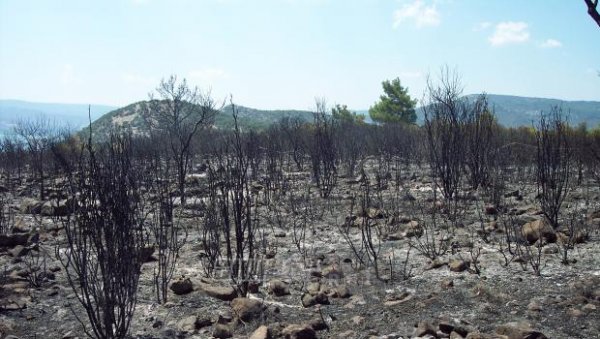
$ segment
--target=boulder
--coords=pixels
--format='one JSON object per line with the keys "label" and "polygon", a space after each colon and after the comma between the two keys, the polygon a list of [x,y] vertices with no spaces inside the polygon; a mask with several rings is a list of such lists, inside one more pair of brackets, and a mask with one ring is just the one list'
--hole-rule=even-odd
{"label": "boulder", "polygon": [[200,318],[195,315],[193,315],[185,318],[178,322],[178,326],[182,331],[192,333],[199,329],[212,325],[212,321],[207,318]]}
{"label": "boulder", "polygon": [[342,270],[335,266],[331,266],[324,268],[321,273],[322,273],[322,277],[328,279],[340,279],[344,277]]}
{"label": "boulder", "polygon": [[21,213],[28,214],[39,214],[41,211],[43,203],[36,199],[32,198],[25,198],[21,200],[20,209]]}
{"label": "boulder", "polygon": [[18,233],[14,234],[8,234],[0,235],[0,247],[11,247],[11,248],[19,245],[23,246],[27,245],[28,241],[30,235],[27,233]]}
{"label": "boulder", "polygon": [[432,337],[437,337],[437,333],[436,329],[432,324],[427,321],[420,321],[415,329],[414,336],[419,337],[423,337],[427,335],[434,336]]}
{"label": "boulder", "polygon": [[170,289],[177,295],[184,295],[190,293],[194,290],[194,288],[193,284],[189,278],[181,278],[171,284]]}
{"label": "boulder", "polygon": [[198,284],[198,288],[204,292],[207,295],[220,300],[226,301],[230,301],[234,300],[237,296],[237,292],[233,287],[229,286],[218,285],[207,281],[203,281]]}
{"label": "boulder", "polygon": [[276,296],[280,296],[289,295],[290,293],[288,285],[280,280],[275,279],[270,281],[268,285],[268,289],[269,293],[274,295]]}
{"label": "boulder", "polygon": [[270,339],[271,337],[270,332],[268,327],[264,325],[262,325],[253,332],[249,339]]}
{"label": "boulder", "polygon": [[530,324],[526,323],[512,322],[500,326],[496,328],[496,334],[505,336],[509,339],[548,339],[543,333],[532,329]]}
{"label": "boulder", "polygon": [[59,200],[50,200],[45,202],[41,205],[40,214],[44,216],[67,216],[72,213],[72,209],[74,201],[73,199],[61,199]]}
{"label": "boulder", "polygon": [[451,260],[448,265],[451,272],[462,272],[466,270],[470,267],[470,262],[463,260]]}
{"label": "boulder", "polygon": [[537,219],[537,220],[524,224],[522,228],[522,234],[525,239],[531,244],[535,243],[541,236],[546,241],[549,243],[554,243],[557,239],[557,235],[555,231],[549,223],[549,222],[544,219]]}
{"label": "boulder", "polygon": [[337,286],[334,293],[334,297],[341,298],[348,298],[352,295],[349,289],[346,285],[340,285],[338,286]]}
{"label": "boulder", "polygon": [[217,324],[214,328],[212,336],[215,338],[223,339],[226,338],[230,338],[233,336],[230,327],[226,325],[221,324]]}
{"label": "boulder", "polygon": [[314,296],[308,293],[304,294],[302,297],[302,305],[307,308],[318,304],[328,305],[329,301],[327,295],[322,292],[317,293],[319,294],[314,295]]}
{"label": "boulder", "polygon": [[231,303],[232,310],[235,315],[242,321],[247,322],[261,317],[265,309],[265,307],[261,301],[247,298],[239,297],[241,298],[235,298]]}
{"label": "boulder", "polygon": [[301,325],[293,324],[289,325],[282,330],[282,336],[287,339],[312,339],[317,338],[315,330],[311,327],[307,325]]}

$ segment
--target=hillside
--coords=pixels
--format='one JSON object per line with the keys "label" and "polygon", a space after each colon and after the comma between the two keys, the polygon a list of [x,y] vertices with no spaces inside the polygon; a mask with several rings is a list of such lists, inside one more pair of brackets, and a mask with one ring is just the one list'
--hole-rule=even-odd
{"label": "hillside", "polygon": [[[67,125],[75,129],[78,129],[88,124],[88,104],[41,103],[16,100],[0,100],[0,135],[8,133],[19,119],[34,119],[42,116],[54,121],[58,125]],[[104,105],[91,105],[91,118],[94,120],[115,109],[116,107]]]}
{"label": "hillside", "polygon": [[[487,94],[489,104],[494,110],[499,122],[506,127],[531,126],[538,118],[541,112],[546,112],[556,106],[561,107],[564,114],[568,116],[571,125],[577,125],[583,122],[587,123],[588,127],[597,127],[600,123],[600,102],[596,101],[567,101],[555,99],[540,98],[503,95]],[[421,124],[425,121],[422,110],[418,109],[418,123]],[[470,99],[474,99],[478,96],[474,94],[465,96]]]}
{"label": "hillside", "polygon": [[[144,106],[148,102],[142,101],[109,112],[93,122],[92,127],[95,133],[106,134],[113,127],[131,129],[135,134],[148,128],[143,116]],[[274,123],[285,117],[298,117],[303,120],[308,121],[312,121],[312,113],[307,111],[289,110],[260,110],[237,105],[239,126],[244,129],[263,129],[268,127]],[[214,122],[215,128],[222,129],[229,129],[233,128],[232,106],[228,105],[223,108],[216,114]]]}

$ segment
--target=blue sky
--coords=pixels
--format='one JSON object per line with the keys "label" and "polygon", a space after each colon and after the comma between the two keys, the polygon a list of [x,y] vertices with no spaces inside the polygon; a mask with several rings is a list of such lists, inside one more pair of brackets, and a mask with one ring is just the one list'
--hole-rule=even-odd
{"label": "blue sky", "polygon": [[366,109],[376,101],[381,93],[381,81],[399,77],[414,98],[422,98],[428,74],[434,77],[444,64],[454,68],[461,74],[466,94],[483,92],[577,100],[600,100],[600,30],[587,14],[584,0],[548,0],[544,1],[500,0],[135,0],[108,1],[75,0],[47,1],[0,0],[0,98],[50,102],[122,105],[147,98],[162,78],[174,73],[205,90],[211,88],[214,98],[221,99],[231,93],[238,104],[265,109],[287,108],[311,109],[316,97],[325,98],[330,104],[341,103],[355,109]]}

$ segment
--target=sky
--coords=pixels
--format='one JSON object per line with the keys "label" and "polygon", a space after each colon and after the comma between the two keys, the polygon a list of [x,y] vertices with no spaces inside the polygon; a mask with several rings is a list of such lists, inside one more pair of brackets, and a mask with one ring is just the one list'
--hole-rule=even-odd
{"label": "sky", "polygon": [[399,78],[414,99],[423,98],[428,78],[434,81],[444,65],[460,74],[465,94],[486,93],[555,98],[566,100],[600,100],[600,29],[588,15],[583,0],[524,1],[520,0],[169,0],[0,0],[0,99],[16,99],[41,102],[100,104],[122,106],[148,98],[162,79],[174,74],[212,95],[218,102],[231,95],[237,104],[262,109],[314,109],[316,97],[324,99],[330,104],[345,104],[354,109],[367,109],[379,99],[382,80]]}

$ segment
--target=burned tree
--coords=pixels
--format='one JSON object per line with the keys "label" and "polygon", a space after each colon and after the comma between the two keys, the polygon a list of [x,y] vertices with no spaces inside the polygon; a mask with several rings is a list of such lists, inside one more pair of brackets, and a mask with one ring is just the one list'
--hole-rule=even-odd
{"label": "burned tree", "polygon": [[569,127],[559,107],[555,107],[547,114],[541,114],[540,121],[536,133],[537,148],[536,167],[536,173],[538,193],[538,198],[544,215],[555,229],[559,226],[558,222],[561,206],[569,191],[569,183],[571,167],[571,152],[568,142],[568,133]]}
{"label": "burned tree", "polygon": [[464,125],[467,118],[467,104],[461,97],[462,91],[459,76],[445,67],[441,72],[438,86],[428,80],[428,100],[423,108],[425,119],[425,126],[429,148],[430,164],[432,172],[447,204],[451,203],[455,199],[461,184],[463,166],[465,158]]}
{"label": "burned tree", "polygon": [[97,338],[124,338],[127,334],[133,315],[137,299],[137,289],[141,271],[142,255],[145,244],[145,235],[144,228],[145,216],[139,182],[139,173],[131,161],[131,139],[127,137],[112,135],[108,144],[95,147],[91,145],[91,139],[81,157],[78,170],[71,179],[71,194],[75,198],[72,206],[74,213],[62,220],[67,235],[67,249],[63,252],[57,247],[57,254],[65,270],[68,282],[85,311],[88,318],[89,328],[85,323],[79,312],[73,309],[74,314],[83,327],[84,332],[88,335]]}
{"label": "burned tree", "polygon": [[170,150],[170,157],[175,161],[176,172],[179,194],[182,204],[185,204],[185,178],[189,167],[191,156],[191,144],[194,137],[202,128],[210,124],[215,113],[215,104],[209,93],[203,93],[196,88],[190,88],[185,79],[179,83],[176,75],[171,75],[168,80],[163,79],[156,90],[160,98],[156,99],[150,93],[150,99],[144,115],[147,123],[154,130],[164,135]]}
{"label": "burned tree", "polygon": [[48,119],[44,117],[39,117],[34,120],[19,120],[14,128],[14,132],[23,140],[30,157],[30,164],[32,172],[37,176],[39,187],[39,196],[40,200],[45,200],[45,181],[46,169],[46,158],[55,137],[54,133],[56,129],[55,125]]}

